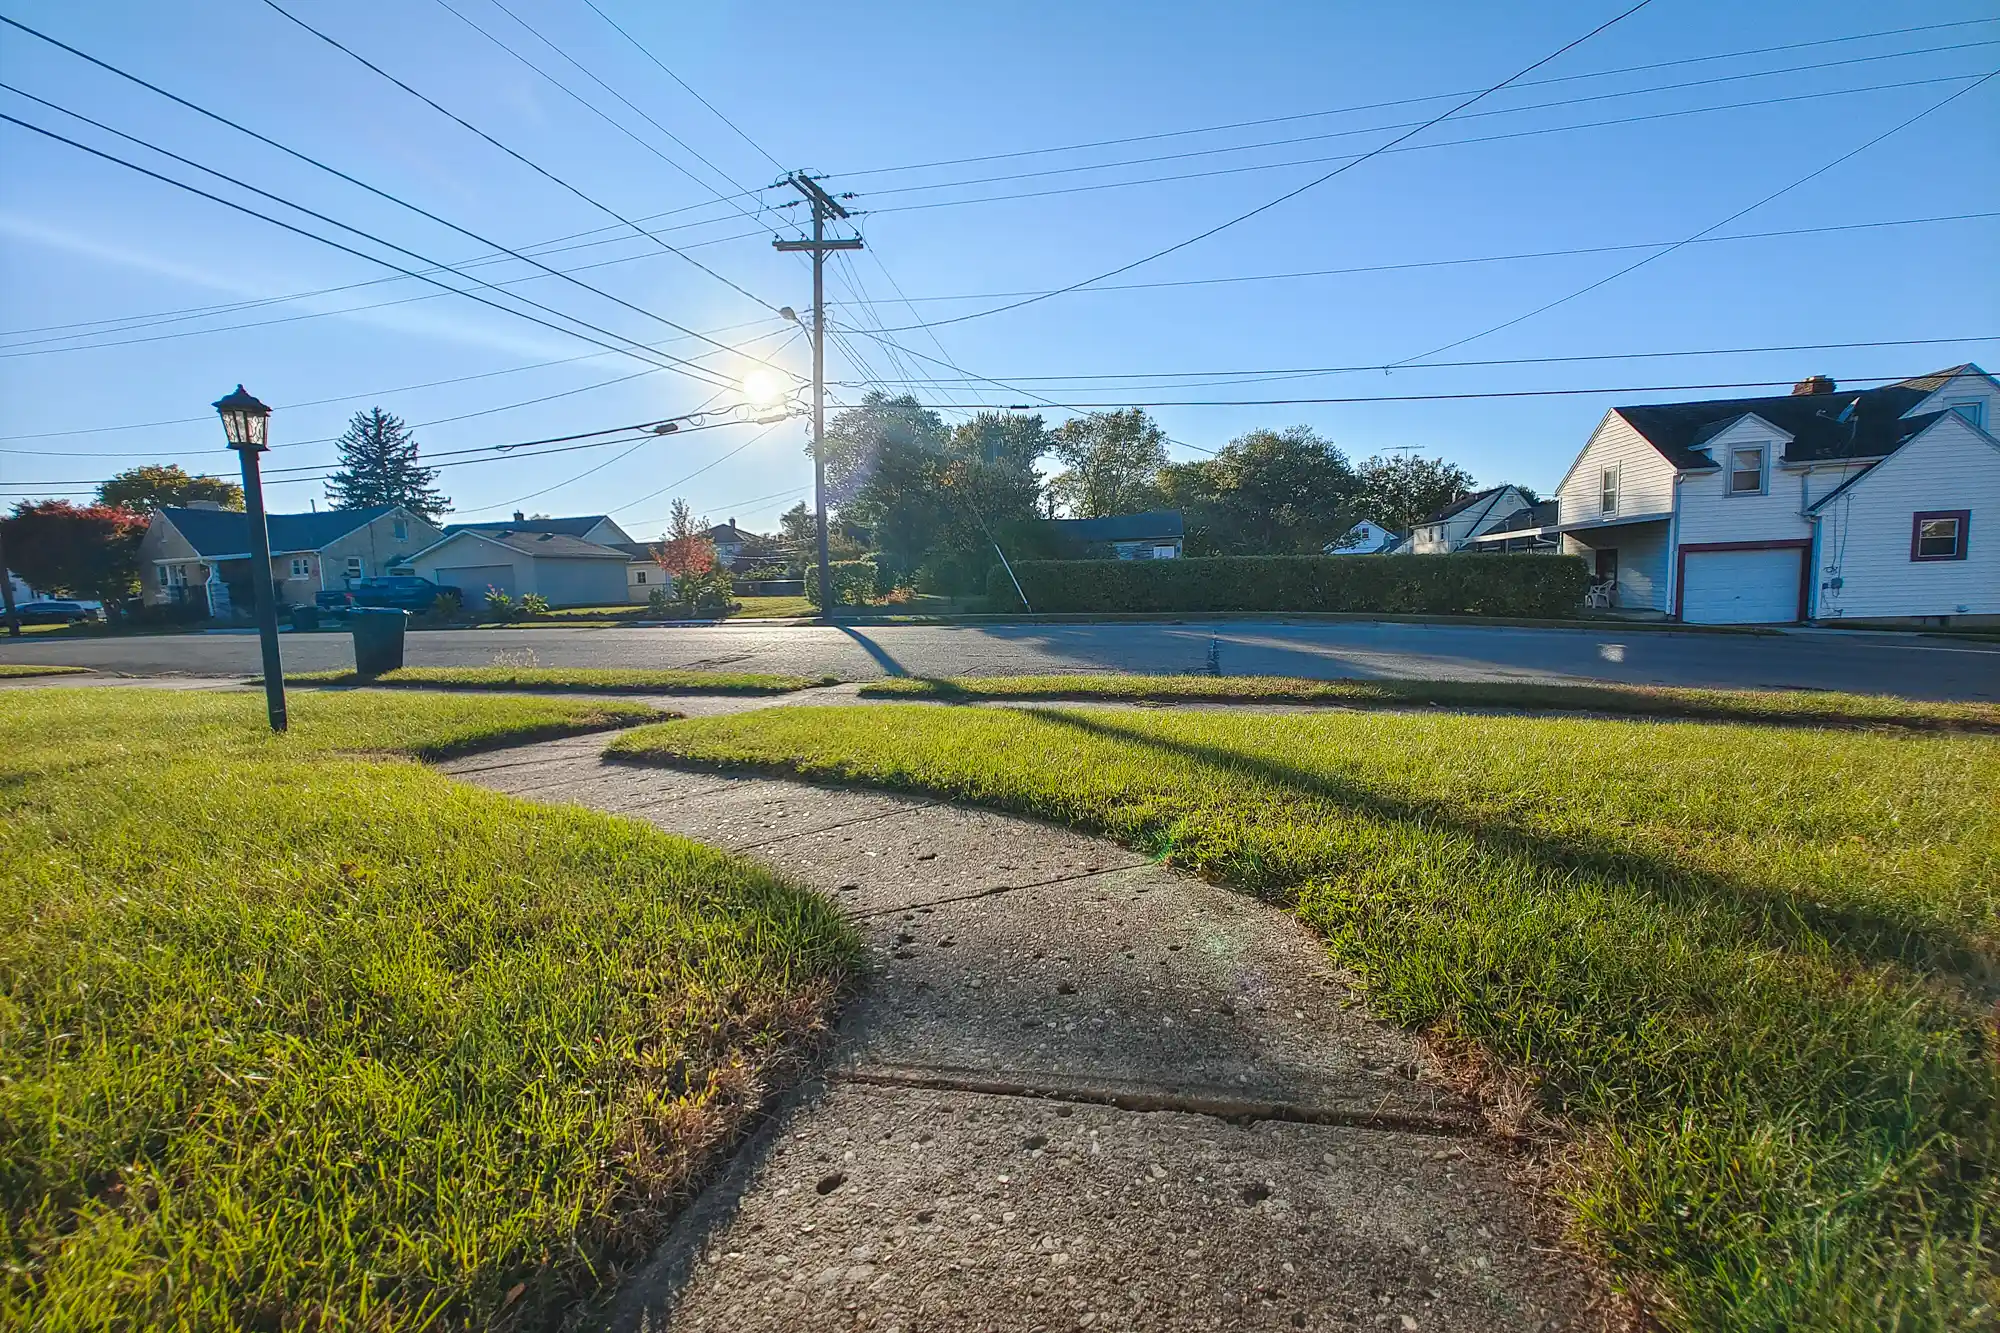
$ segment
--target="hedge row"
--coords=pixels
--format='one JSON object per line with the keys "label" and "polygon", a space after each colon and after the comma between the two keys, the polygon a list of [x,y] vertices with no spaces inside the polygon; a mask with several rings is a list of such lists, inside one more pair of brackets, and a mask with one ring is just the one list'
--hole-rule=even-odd
{"label": "hedge row", "polygon": [[[1562,617],[1579,611],[1589,574],[1582,558],[1544,555],[1456,554],[1452,555],[1219,557],[1148,561],[1089,560],[1020,562],[1013,568],[1034,612],[1209,612],[1236,611],[1455,614]],[[1004,571],[996,567],[988,581],[988,594],[997,609],[1020,610],[1022,602]]]}

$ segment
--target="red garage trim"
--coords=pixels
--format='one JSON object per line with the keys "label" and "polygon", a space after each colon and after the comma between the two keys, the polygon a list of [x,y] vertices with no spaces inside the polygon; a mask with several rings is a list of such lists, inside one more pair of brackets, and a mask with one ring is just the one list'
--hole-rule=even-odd
{"label": "red garage trim", "polygon": [[1686,556],[1691,553],[1794,549],[1801,553],[1796,621],[1802,623],[1807,617],[1811,584],[1810,539],[1783,539],[1777,540],[1683,544],[1677,550],[1676,556],[1674,617],[1684,620],[1684,601]]}

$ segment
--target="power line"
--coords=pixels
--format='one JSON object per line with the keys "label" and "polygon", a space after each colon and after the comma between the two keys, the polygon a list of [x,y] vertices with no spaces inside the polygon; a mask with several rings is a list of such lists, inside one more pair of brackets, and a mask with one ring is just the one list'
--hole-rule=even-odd
{"label": "power line", "polygon": [[582,0],[588,8],[685,91],[692,96],[781,172],[785,170],[783,165],[728,117],[682,79],[659,59],[653,52],[607,14],[592,0]]}
{"label": "power line", "polygon": [[[692,473],[625,504],[610,512],[617,513],[644,503],[680,486],[749,448],[772,434],[782,422],[771,425],[739,446]],[[803,490],[808,488],[802,486],[796,489]]]}
{"label": "power line", "polygon": [[[901,165],[853,170],[841,174],[848,179],[1082,150],[1250,128],[1427,103],[1465,95],[1477,90],[1462,90],[1191,128]],[[1513,88],[1536,87],[1693,64],[2000,22],[2000,18],[1977,18],[1704,55],[1532,80],[1515,81]]]}
{"label": "power line", "polygon": [[[1565,248],[1484,256],[1374,264],[1325,269],[1102,285],[1087,289],[1091,293],[1165,289],[1250,282],[1287,281],[1323,277],[1576,256],[1656,248],[1670,242],[1659,241]],[[1696,244],[1713,244],[1960,221],[2000,218],[2000,210],[1860,223],[1839,224],[1703,237]],[[897,298],[903,304],[999,299],[1039,294],[1039,290],[979,292]],[[890,304],[882,300],[867,304]],[[859,303],[829,302],[835,305]]]}
{"label": "power line", "polygon": [[[1407,129],[1421,122],[1401,122],[1156,155],[898,187],[870,192],[871,199],[996,183],[1003,183],[1224,155]],[[1937,54],[2000,45],[2000,38],[1924,49],[1861,57],[1594,94],[1468,113],[1459,120],[1506,116],[1716,85],[1913,56]],[[1679,115],[1765,105],[1791,97],[1730,104],[1714,108],[1692,108],[1673,113]],[[1876,89],[1870,88],[1826,91],[1806,96],[1830,96]],[[1548,127],[1540,132],[1556,132],[1576,127]],[[1626,122],[1592,122],[1590,127]],[[1892,83],[1878,87],[1900,87],[1906,84]]]}
{"label": "power line", "polygon": [[1528,66],[1362,156],[1289,191],[1178,242],[1117,267],[1043,294],[933,323],[942,324],[963,322],[1021,308],[1122,274],[1189,247],[1259,215],[1305,193],[1489,96],[1583,43],[1650,4],[1651,0],[1643,0]]}
{"label": "power line", "polygon": [[585,202],[672,253],[679,255],[695,267],[755,303],[775,312],[776,308],[726,277],[661,240],[632,220],[546,169],[427,96],[326,33],[299,19],[273,0],[262,0],[268,8],[419,100],[489,144]]}
{"label": "power line", "polygon": [[[570,97],[587,110],[631,139],[719,200],[730,204],[745,218],[756,221],[758,215],[746,210],[668,155],[647,142],[624,125],[584,98],[458,9],[448,0],[434,0],[437,4],[490,42]],[[748,188],[733,179],[579,62],[499,0],[488,1],[519,26],[654,127],[662,135],[706,165],[741,195]]]}
{"label": "power line", "polygon": [[[158,146],[148,141],[129,134],[1,82],[0,87],[139,146],[144,147],[181,164],[188,166],[291,209],[426,264],[433,265],[433,272],[445,267],[423,254],[377,236],[371,233],[252,185],[235,177]],[[525,304],[610,338],[622,340],[626,346],[614,348],[612,344],[604,343],[600,345],[626,352],[659,368],[671,368],[712,385],[716,383],[712,372],[689,360],[658,352],[614,332],[518,293],[502,293]],[[401,270],[450,292],[473,299],[509,314],[530,318],[521,312],[442,282],[432,275],[421,274],[411,270]],[[491,291],[501,292],[502,288],[481,278],[447,269],[457,276],[466,278]],[[0,357],[18,357],[44,354],[34,351],[0,352]],[[574,330],[561,328],[542,320],[536,320],[548,327],[577,336]],[[313,237],[325,243],[334,244],[323,237]],[[82,147],[74,141],[64,139],[63,142]],[[296,228],[292,229],[306,235],[313,235]],[[27,125],[27,122],[16,121],[17,124]],[[171,180],[162,175],[158,179]],[[115,162],[123,159],[109,158]],[[375,262],[386,262],[378,258]],[[633,348],[641,349],[634,353]]]}
{"label": "power line", "polygon": [[1680,241],[1668,245],[1607,276],[1525,313],[1393,364],[1400,365],[1423,360],[1519,324],[1604,286],[1690,244],[1830,171],[1975,90],[2000,74],[2000,70],[1994,70],[1843,154]]}
{"label": "power line", "polygon": [[[443,292],[433,291],[416,295],[327,310],[154,334],[129,338],[103,338],[94,342],[73,341],[98,335],[78,334],[11,344],[0,344],[0,359],[53,355],[109,349],[290,324],[362,313],[439,299]],[[657,257],[651,252],[577,265],[561,271],[566,275]],[[532,272],[512,278],[479,283],[490,290],[507,289],[544,278],[545,274]],[[764,233],[745,232],[696,244],[701,245],[720,244]],[[722,331],[768,323],[774,316],[724,327]],[[697,337],[706,341],[708,336],[689,333],[662,341],[675,342]],[[648,344],[635,339],[626,339],[635,345],[658,348],[659,344]],[[294,298],[274,298],[257,305],[280,303]],[[126,329],[110,331],[120,333],[148,326],[135,323]],[[42,346],[38,343],[67,342],[66,346]],[[160,323],[182,323],[184,319],[170,319]],[[377,281],[401,281],[400,276]],[[731,351],[741,354],[741,349],[732,347]],[[350,284],[357,287],[371,284]]]}
{"label": "power line", "polygon": [[1101,182],[883,207],[867,211],[877,213],[924,211],[1004,201],[1015,201],[1121,189],[1344,162],[1350,166],[1383,152],[1418,153],[1619,126],[1679,119],[1687,117],[1935,85],[1977,78],[1977,74],[1945,75],[1818,92],[1780,96],[1693,108],[1649,113],[1374,150],[1364,154],[1288,159],[1281,162],[1214,168],[1120,181]]}
{"label": "power line", "polygon": [[[504,376],[596,359],[609,353],[595,352],[575,357],[557,359],[390,388],[355,392],[276,406],[273,411],[288,411],[331,404],[392,396],[398,394]],[[0,436],[0,440],[17,441],[119,432],[214,421],[213,412],[197,416],[9,436]],[[80,453],[64,451],[67,457],[149,457],[158,454],[158,449],[139,453]],[[710,332],[724,332],[770,322],[759,320],[743,325],[730,326]],[[45,451],[0,450],[9,453],[41,453]],[[271,448],[291,447],[284,443]]]}
{"label": "power line", "polygon": [[[652,356],[666,356],[646,349],[646,356],[632,350],[646,345],[637,343],[621,347],[556,324],[529,313],[508,307],[471,292],[455,288],[432,277],[367,253],[132,162],[2,112],[0,119],[116,164],[328,246],[432,284],[511,315],[525,319],[553,330],[663,368],[674,368],[715,387],[718,383],[705,368],[695,367],[693,371],[651,360]],[[668,362],[679,362],[680,358],[668,358]],[[681,362],[681,366],[693,366],[692,362]]]}
{"label": "power line", "polygon": [[[232,120],[177,95],[81,50],[1,14],[0,21],[106,71],[146,89],[200,115],[231,128],[292,157],[450,229],[481,244],[541,269],[553,276],[561,277],[579,287],[684,333],[695,332],[666,318],[560,272],[521,252],[499,244],[387,191],[383,190]],[[425,275],[400,270],[406,276],[421,277]],[[446,271],[457,272],[447,266],[438,266]],[[721,344],[715,344],[725,350],[732,350]]]}
{"label": "power line", "polygon": [[[1730,347],[1431,362],[1406,367],[1411,370],[1475,368],[1647,359],[1939,345],[2000,341],[2000,334],[1955,337]],[[1199,379],[1212,377],[1287,378],[1349,373],[1376,373],[1388,368],[1380,363],[1327,366],[1190,371],[1010,376],[1012,383],[1065,383],[1069,382]],[[948,387],[961,382],[939,377],[916,377],[903,380],[874,380],[869,383],[890,386]],[[968,380],[1008,387],[1000,381],[964,372]],[[843,387],[865,387],[842,380]]]}

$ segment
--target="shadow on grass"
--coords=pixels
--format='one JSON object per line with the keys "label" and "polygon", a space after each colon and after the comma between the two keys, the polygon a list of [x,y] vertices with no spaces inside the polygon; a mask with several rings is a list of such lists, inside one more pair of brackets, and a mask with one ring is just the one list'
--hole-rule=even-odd
{"label": "shadow on grass", "polygon": [[[1353,783],[1224,746],[1168,739],[1097,717],[1035,709],[1036,718],[1099,738],[1135,745],[1210,767],[1242,772],[1272,786],[1340,806],[1379,821],[1437,830],[1470,838],[1482,855],[1523,861],[1541,872],[1581,871],[1608,878],[1662,903],[1687,911],[1719,908],[1740,925],[1745,937],[1784,949],[1810,949],[1823,945],[1863,963],[1887,963],[1952,973],[1957,981],[1983,994],[1997,984],[1993,965],[1973,942],[1942,926],[1868,908],[1814,903],[1782,888],[1726,878],[1677,861],[1606,841],[1583,841],[1544,834],[1509,823],[1466,818],[1444,805],[1405,801]],[[1248,886],[1272,895],[1295,891],[1296,883],[1288,876]]]}

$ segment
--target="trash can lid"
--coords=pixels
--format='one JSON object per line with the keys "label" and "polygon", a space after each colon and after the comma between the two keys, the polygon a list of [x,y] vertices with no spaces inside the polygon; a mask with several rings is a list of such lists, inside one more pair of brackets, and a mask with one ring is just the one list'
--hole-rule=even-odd
{"label": "trash can lid", "polygon": [[393,616],[407,618],[410,613],[404,609],[396,608],[372,607],[354,607],[349,610],[348,614],[352,616]]}

